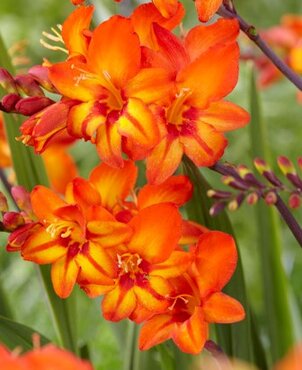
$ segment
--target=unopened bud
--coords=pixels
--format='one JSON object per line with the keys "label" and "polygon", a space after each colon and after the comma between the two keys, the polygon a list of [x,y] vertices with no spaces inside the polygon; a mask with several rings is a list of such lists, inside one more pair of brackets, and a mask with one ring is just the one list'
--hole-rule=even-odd
{"label": "unopened bud", "polygon": [[0,68],[0,87],[1,85],[3,89],[10,93],[17,93],[17,87],[15,83],[14,79],[11,75],[6,69],[2,68]]}
{"label": "unopened bud", "polygon": [[277,201],[277,196],[275,192],[271,191],[270,191],[265,195],[264,199],[267,205],[274,205]]}
{"label": "unopened bud", "polygon": [[15,77],[15,81],[17,85],[20,94],[24,93],[28,96],[44,96],[43,90],[41,89],[39,85],[35,80],[33,76],[29,75],[20,75]]}
{"label": "unopened bud", "polygon": [[292,174],[296,174],[296,172],[295,168],[293,164],[287,157],[283,156],[279,156],[277,162],[280,169],[283,173],[285,175]]}
{"label": "unopened bud", "polygon": [[239,208],[242,203],[244,199],[244,193],[240,193],[239,195],[228,204],[228,209],[231,211],[235,211]]}
{"label": "unopened bud", "polygon": [[235,177],[229,176],[223,176],[222,179],[222,181],[224,184],[234,188],[234,189],[241,190],[248,190],[249,188],[248,184],[247,186],[243,181],[233,178]]}
{"label": "unopened bud", "polygon": [[1,191],[0,193],[0,212],[7,212],[8,210],[8,205],[7,200],[5,196]]}
{"label": "unopened bud", "polygon": [[11,112],[15,112],[16,108],[15,110],[16,105],[21,98],[21,96],[17,94],[13,93],[12,93],[4,96],[1,101],[0,109],[4,111],[9,113]]}
{"label": "unopened bud", "polygon": [[259,173],[262,175],[265,171],[270,172],[271,172],[271,169],[267,163],[263,159],[259,158],[255,158],[254,161],[254,165]]}
{"label": "unopened bud", "polygon": [[253,192],[249,194],[248,195],[246,199],[246,200],[249,205],[253,205],[256,204],[259,198],[258,194],[255,192]]}
{"label": "unopened bud", "polygon": [[295,192],[291,194],[289,198],[289,206],[290,208],[295,209],[299,208],[301,204],[301,196],[297,193]]}
{"label": "unopened bud", "polygon": [[242,165],[239,165],[236,169],[241,178],[244,178],[245,176],[246,175],[252,172],[246,167],[247,166],[240,164]]}
{"label": "unopened bud", "polygon": [[232,195],[232,193],[230,192],[223,191],[211,189],[207,191],[207,195],[209,198],[220,199],[227,199],[231,197]]}
{"label": "unopened bud", "polygon": [[54,101],[46,97],[42,97],[35,96],[31,97],[30,97],[19,100],[15,107],[17,112],[21,114],[26,116],[30,116],[42,110],[48,106],[54,103]]}
{"label": "unopened bud", "polygon": [[26,212],[27,213],[31,213],[32,209],[30,197],[30,194],[24,187],[20,186],[13,186],[11,190],[11,194],[17,205],[19,209]]}
{"label": "unopened bud", "polygon": [[40,65],[36,65],[31,68],[30,69],[28,72],[37,82],[38,84],[48,91],[56,93],[58,91],[57,90],[54,86],[50,80],[48,76],[48,68]]}
{"label": "unopened bud", "polygon": [[20,213],[16,212],[6,212],[3,217],[3,224],[6,230],[10,231],[14,231],[15,230],[20,226],[25,224],[25,221],[23,217]]}
{"label": "unopened bud", "polygon": [[226,206],[226,203],[224,202],[215,202],[217,203],[213,203],[215,204],[210,208],[209,213],[211,216],[215,216],[219,214]]}

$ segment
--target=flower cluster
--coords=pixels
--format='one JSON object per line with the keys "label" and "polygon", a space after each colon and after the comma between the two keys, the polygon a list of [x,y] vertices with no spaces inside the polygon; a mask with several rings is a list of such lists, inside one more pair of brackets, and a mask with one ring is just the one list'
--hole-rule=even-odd
{"label": "flower cluster", "polygon": [[[22,142],[33,146],[39,154],[63,136],[88,140],[95,144],[101,159],[110,166],[123,167],[125,153],[131,160],[146,159],[148,181],[152,183],[164,182],[176,170],[184,153],[198,166],[211,166],[221,157],[227,144],[223,133],[247,125],[250,116],[241,108],[223,99],[235,87],[238,75],[239,50],[236,41],[239,31],[237,20],[219,20],[211,26],[200,25],[189,31],[186,36],[177,37],[170,31],[180,23],[184,13],[182,5],[178,1],[176,14],[165,19],[152,3],[140,5],[129,18],[114,16],[102,23],[94,31],[88,30],[94,7],[79,6],[64,23],[61,34],[56,29],[56,36],[49,35],[65,45],[56,47],[68,54],[66,61],[53,64],[49,62],[43,67],[30,70],[30,75],[37,81],[61,95],[61,101],[52,102],[41,96],[22,98],[14,94],[2,99],[2,104],[7,110],[20,112],[21,107],[26,107],[28,114],[33,113],[21,126]],[[45,78],[45,68],[49,77]]]}
{"label": "flower cluster", "polygon": [[[101,162],[91,173],[88,180],[75,176],[66,186],[64,199],[51,189],[38,185],[28,195],[20,188],[13,188],[13,196],[21,212],[8,212],[5,206],[2,210],[2,227],[11,233],[8,239],[7,251],[19,251],[24,259],[39,264],[51,264],[51,277],[55,292],[62,298],[67,298],[76,284],[90,297],[103,296],[102,311],[105,319],[113,321],[129,319],[142,325],[139,341],[140,348],[145,350],[170,338],[183,352],[200,353],[208,337],[209,323],[232,323],[244,318],[244,309],[238,301],[221,292],[233,274],[237,263],[237,250],[232,237],[219,231],[213,231],[183,218],[180,208],[191,198],[192,185],[186,176],[173,176],[185,154],[198,166],[211,166],[222,156],[227,143],[223,133],[248,124],[249,116],[245,110],[223,98],[235,88],[238,76],[239,50],[236,40],[239,30],[237,21],[221,19],[209,26],[201,25],[178,37],[171,31],[180,23],[185,11],[179,1],[156,1],[137,7],[129,18],[115,15],[90,31],[90,24],[94,10],[93,6],[79,6],[53,34],[44,33],[43,45],[66,53],[66,59],[58,64],[45,61],[44,65],[31,68],[27,76],[13,78],[7,71],[1,70],[1,82],[9,88],[8,94],[2,98],[0,106],[3,111],[23,114],[29,116],[21,126],[20,141],[35,148],[37,154],[54,150],[78,139],[89,141],[96,146]],[[148,183],[137,192],[135,188],[138,171],[134,161],[146,159],[146,175]],[[58,95],[58,100],[48,99],[46,90]],[[52,153],[53,163],[58,160]],[[51,46],[50,41],[60,43]]]}

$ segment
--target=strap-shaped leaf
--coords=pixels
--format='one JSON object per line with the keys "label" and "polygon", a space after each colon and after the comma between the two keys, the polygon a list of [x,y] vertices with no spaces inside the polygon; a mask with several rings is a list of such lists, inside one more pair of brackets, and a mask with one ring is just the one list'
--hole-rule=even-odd
{"label": "strap-shaped leaf", "polygon": [[6,318],[0,315],[0,343],[4,344],[5,346],[11,350],[13,350],[17,347],[21,348],[22,351],[26,351],[30,350],[33,346],[32,342],[32,338],[33,334],[39,334],[40,340],[41,345],[44,345],[50,342],[48,339],[33,329],[24,325]]}

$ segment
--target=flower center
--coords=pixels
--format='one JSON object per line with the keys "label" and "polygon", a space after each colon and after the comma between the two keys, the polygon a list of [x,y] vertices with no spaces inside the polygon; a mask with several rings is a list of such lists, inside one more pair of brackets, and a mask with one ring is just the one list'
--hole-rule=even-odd
{"label": "flower center", "polygon": [[70,221],[61,220],[59,221],[54,222],[47,227],[46,230],[50,235],[53,238],[61,237],[61,238],[65,239],[69,238],[76,242],[81,243],[85,241],[83,234],[79,226],[79,225],[74,222]]}
{"label": "flower center", "polygon": [[182,113],[184,108],[184,104],[187,99],[191,94],[191,90],[187,88],[182,88],[181,90],[176,96],[172,104],[169,108],[167,112],[167,122],[175,125],[178,126],[182,124]]}
{"label": "flower center", "polygon": [[117,254],[118,264],[118,268],[120,269],[119,274],[121,276],[127,274],[131,277],[129,278],[135,279],[136,275],[144,273],[140,265],[142,261],[142,258],[137,254],[125,253],[121,255]]}

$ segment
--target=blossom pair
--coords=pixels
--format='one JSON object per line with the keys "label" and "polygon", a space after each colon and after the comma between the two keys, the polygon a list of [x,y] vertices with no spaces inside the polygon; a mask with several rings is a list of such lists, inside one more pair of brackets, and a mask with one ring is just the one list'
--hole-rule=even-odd
{"label": "blossom pair", "polygon": [[[236,20],[221,20],[210,26],[201,25],[193,28],[184,38],[175,36],[171,31],[180,21],[183,15],[183,7],[178,3],[178,11],[169,18],[163,17],[153,3],[140,5],[129,18],[114,16],[102,23],[93,31],[88,30],[94,7],[79,6],[63,24],[61,40],[65,45],[68,56],[66,61],[47,65],[50,80],[63,99],[37,113],[23,124],[21,128],[23,141],[31,145],[39,152],[52,145],[55,136],[67,133],[73,137],[88,140],[95,144],[102,160],[112,167],[124,167],[124,153],[132,160],[146,159],[148,182],[161,183],[174,173],[185,153],[198,166],[211,166],[221,157],[227,144],[223,133],[246,125],[250,117],[243,109],[222,99],[235,87],[238,76],[239,51],[236,41],[239,28]],[[55,119],[59,114],[60,120]]]}

